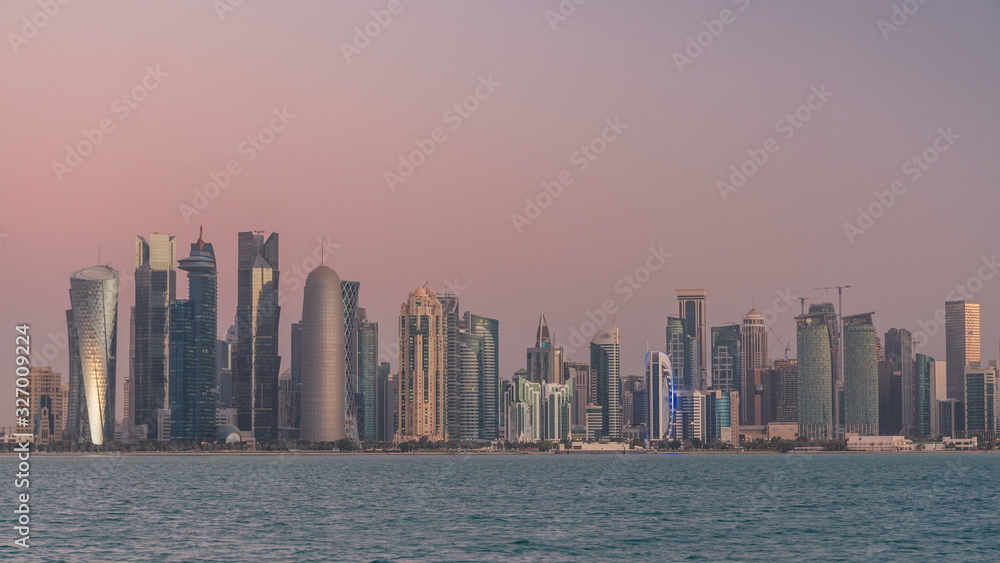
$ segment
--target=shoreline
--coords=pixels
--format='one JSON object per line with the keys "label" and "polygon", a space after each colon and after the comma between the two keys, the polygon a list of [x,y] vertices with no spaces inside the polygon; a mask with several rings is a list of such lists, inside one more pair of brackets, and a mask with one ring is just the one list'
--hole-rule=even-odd
{"label": "shoreline", "polygon": [[[1000,451],[980,450],[912,451],[836,451],[790,452],[786,454],[776,451],[647,451],[617,450],[613,451],[526,452],[512,451],[485,452],[481,451],[437,451],[403,452],[361,451],[351,452],[329,451],[242,451],[222,452],[198,451],[164,452],[155,451],[139,452],[31,452],[31,456],[102,457],[143,456],[232,456],[317,455],[381,455],[404,456],[431,455],[562,455],[612,455],[626,453],[632,455],[782,455],[848,454],[979,454],[1000,453]],[[0,452],[0,457],[17,456],[17,452]]]}

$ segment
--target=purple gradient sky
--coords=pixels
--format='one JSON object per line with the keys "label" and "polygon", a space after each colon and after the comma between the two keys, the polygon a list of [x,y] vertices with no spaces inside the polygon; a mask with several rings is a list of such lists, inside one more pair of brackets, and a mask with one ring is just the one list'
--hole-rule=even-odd
{"label": "purple gradient sky", "polygon": [[[362,281],[361,303],[382,327],[382,345],[394,343],[399,304],[424,281],[440,291],[446,279],[458,279],[463,308],[501,319],[501,371],[506,376],[521,367],[541,309],[561,341],[607,298],[618,300],[624,373],[640,373],[645,346],[662,347],[664,318],[676,310],[674,288],[707,287],[709,323],[737,322],[752,302],[763,312],[785,287],[797,295],[836,298],[812,287],[847,284],[846,313],[874,310],[878,332],[933,318],[952,288],[977,274],[981,259],[999,251],[1000,114],[997,110],[1000,5],[994,2],[927,3],[885,42],[876,22],[890,17],[893,2],[754,2],[686,2],[585,3],[553,31],[544,14],[559,3],[549,2],[404,2],[404,8],[350,64],[339,47],[388,3],[245,2],[221,21],[209,2],[69,4],[17,52],[1,47],[3,204],[0,208],[3,316],[12,342],[1,349],[0,364],[13,366],[13,324],[30,321],[36,352],[65,328],[69,273],[102,260],[131,278],[134,235],[157,231],[177,234],[182,257],[204,223],[206,240],[215,244],[220,266],[220,330],[226,330],[235,311],[236,232],[255,229],[280,232],[282,277],[289,279],[325,236],[341,246],[326,260],[343,278]],[[630,127],[532,224],[518,234],[510,219],[570,162],[570,155],[617,116]],[[775,121],[798,107],[821,84],[835,94],[735,195],[722,202],[715,184],[775,132]],[[178,209],[237,153],[237,145],[267,123],[273,108],[287,107],[296,119],[188,224]],[[382,175],[439,126],[449,137],[413,176],[391,193]],[[850,244],[842,227],[899,177],[909,188],[869,231]],[[77,169],[58,182],[51,165],[105,117],[117,127]],[[710,47],[680,73],[671,56],[726,7],[737,15]],[[940,126],[962,136],[919,181],[909,183],[900,166],[932,143]],[[614,291],[614,282],[644,263],[651,245],[674,255],[628,302]],[[996,358],[1000,321],[1000,277],[982,286],[984,359]],[[473,92],[481,75],[502,84],[457,131],[443,121],[443,112]],[[124,121],[110,109],[115,98],[138,85],[151,64],[170,74]],[[135,289],[124,284],[119,309],[119,385],[128,372],[128,322]],[[281,345],[287,367],[288,325],[300,318],[302,294],[286,282]],[[0,4],[4,36],[39,9],[33,0]],[[796,305],[772,326],[793,344]],[[922,350],[943,359],[945,341],[941,332]],[[67,354],[62,348],[50,363],[66,376]],[[0,418],[10,420],[12,406],[2,404]],[[772,356],[784,355],[772,338]]]}

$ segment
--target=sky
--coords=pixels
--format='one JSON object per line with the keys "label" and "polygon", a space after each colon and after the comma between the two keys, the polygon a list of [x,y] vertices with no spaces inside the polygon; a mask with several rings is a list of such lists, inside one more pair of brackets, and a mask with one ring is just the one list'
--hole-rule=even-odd
{"label": "sky", "polygon": [[[236,312],[236,233],[257,230],[280,233],[282,365],[288,367],[289,325],[301,318],[302,282],[321,254],[342,278],[361,281],[360,303],[379,325],[382,356],[397,370],[397,321],[401,302],[420,285],[459,293],[462,309],[500,319],[500,371],[506,377],[523,367],[541,310],[570,359],[586,360],[591,327],[618,322],[623,374],[639,374],[646,350],[663,348],[665,317],[676,312],[676,288],[706,288],[709,325],[737,322],[753,305],[766,316],[774,358],[793,355],[798,297],[836,301],[836,291],[813,289],[844,284],[844,313],[873,312],[879,334],[897,326],[925,336],[919,351],[944,358],[944,331],[935,318],[947,299],[970,298],[982,302],[984,360],[997,358],[1000,329],[999,112],[1000,3],[992,2],[817,1],[581,2],[571,0],[466,2],[137,2],[69,3],[50,16],[33,0],[0,3],[2,100],[0,240],[0,309],[12,344],[0,348],[0,364],[13,365],[14,324],[30,323],[34,365],[51,365],[66,376],[65,318],[70,273],[102,262],[122,272],[118,320],[118,416],[128,363],[129,309],[134,302],[134,239],[155,232],[174,234],[183,258],[202,225],[219,258],[220,337]],[[0,405],[0,427],[12,424],[13,405]],[[178,297],[186,297],[187,283],[180,271]]]}

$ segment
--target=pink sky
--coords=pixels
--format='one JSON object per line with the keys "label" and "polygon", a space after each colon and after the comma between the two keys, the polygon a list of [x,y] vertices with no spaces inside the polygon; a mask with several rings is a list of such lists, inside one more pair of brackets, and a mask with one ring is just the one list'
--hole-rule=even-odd
{"label": "pink sky", "polygon": [[[874,311],[878,332],[931,320],[955,286],[979,275],[981,260],[998,252],[1000,113],[997,109],[1000,6],[992,2],[927,3],[885,38],[877,22],[891,19],[893,2],[792,2],[584,3],[553,29],[545,15],[559,2],[401,3],[402,8],[348,63],[341,47],[390,3],[246,2],[220,19],[209,2],[66,4],[25,42],[10,40],[40,8],[32,0],[0,4],[2,99],[3,202],[0,211],[1,310],[8,325],[29,322],[37,352],[64,330],[70,273],[102,260],[131,278],[134,236],[164,231],[175,235],[183,257],[202,224],[220,259],[220,331],[228,327],[235,312],[236,232],[256,229],[280,232],[283,285],[282,348],[287,367],[288,325],[300,319],[301,286],[292,281],[324,238],[338,245],[326,260],[344,279],[361,280],[361,303],[381,326],[384,350],[395,342],[398,308],[409,292],[426,281],[437,290],[456,279],[463,308],[501,320],[501,371],[507,376],[522,366],[542,309],[557,341],[563,341],[609,298],[619,310],[624,373],[640,373],[645,349],[662,347],[665,316],[675,311],[675,288],[707,288],[709,324],[738,321],[752,303],[764,312],[782,291],[835,300],[835,294],[811,288],[848,283],[846,313]],[[982,282],[983,358],[996,358],[1000,325],[1000,277]],[[843,228],[898,178],[907,190],[852,244]],[[777,147],[739,191],[723,200],[716,184],[773,137]],[[241,166],[231,183],[186,223],[180,208],[233,159]],[[438,128],[445,134],[432,153],[394,192],[384,176]],[[520,233],[511,219],[566,169],[574,180]],[[52,166],[102,122],[115,128],[61,182]],[[902,167],[949,127],[958,137],[916,181]],[[626,298],[614,288],[661,246],[673,256]],[[727,9],[731,22],[679,71],[675,55]],[[240,145],[270,123],[281,107],[294,116],[250,162]],[[135,287],[124,284],[119,307],[119,385],[128,372],[128,321]],[[833,92],[788,139],[777,122],[808,102],[813,87]],[[583,171],[575,152],[598,137],[614,118],[627,125]],[[142,85],[148,67],[162,71],[133,107],[116,99]],[[476,93],[483,80],[494,83],[460,121],[448,110]],[[772,330],[794,344],[794,309],[777,316]],[[52,366],[67,374],[67,351],[53,347]],[[940,332],[923,350],[943,359],[944,339]],[[13,365],[12,344],[0,352],[0,363]]]}

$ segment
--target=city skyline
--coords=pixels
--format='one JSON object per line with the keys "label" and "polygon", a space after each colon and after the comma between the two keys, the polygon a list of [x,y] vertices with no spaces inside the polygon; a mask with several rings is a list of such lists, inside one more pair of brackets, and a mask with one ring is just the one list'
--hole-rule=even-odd
{"label": "city skyline", "polygon": [[[919,352],[944,358],[944,326],[935,317],[945,301],[965,298],[955,286],[983,302],[983,356],[993,357],[1000,335],[995,250],[990,243],[1000,232],[988,212],[1000,203],[993,160],[1000,117],[987,110],[997,85],[991,54],[1000,50],[994,5],[926,6],[886,40],[877,23],[891,15],[888,6],[770,5],[756,2],[681,71],[674,59],[719,11],[700,5],[583,6],[553,30],[540,5],[512,2],[472,17],[469,10],[436,6],[405,10],[360,54],[346,61],[340,47],[371,19],[370,8],[310,4],[294,17],[276,6],[243,6],[221,20],[212,9],[112,4],[108,10],[129,25],[106,29],[109,53],[85,40],[98,15],[66,10],[7,61],[23,82],[9,93],[15,137],[0,141],[11,162],[9,189],[0,221],[0,261],[32,273],[4,280],[4,311],[33,325],[39,363],[69,373],[61,296],[68,272],[106,262],[122,273],[121,314],[135,305],[131,237],[156,231],[190,243],[203,223],[219,257],[219,332],[232,325],[237,248],[231,233],[257,228],[283,233],[283,320],[299,319],[305,274],[325,256],[346,279],[359,280],[370,320],[392,322],[399,297],[429,280],[432,287],[452,290],[504,323],[502,375],[512,374],[543,309],[554,338],[572,360],[586,360],[588,335],[569,342],[606,300],[613,300],[621,331],[623,374],[641,374],[646,341],[657,350],[676,287],[703,287],[711,296],[706,327],[735,322],[753,306],[795,353],[794,321],[800,296],[835,302],[834,291],[812,289],[845,283],[844,313],[877,310],[879,328],[906,327],[916,335],[938,331]],[[781,148],[724,202],[717,186],[773,133]],[[403,183],[388,187],[384,177],[440,125],[447,137]],[[107,117],[115,127],[72,171],[57,178],[51,166]],[[833,93],[787,141],[774,122],[808,104],[814,88]],[[574,181],[517,232],[510,215],[522,214],[565,169]],[[571,157],[596,137],[608,145],[582,172]],[[248,135],[264,130],[271,141],[249,161],[238,151]],[[910,162],[935,144],[950,147],[925,171]],[[399,242],[417,229],[436,242],[415,253]],[[233,41],[239,48],[210,62],[202,55],[220,41]],[[192,43],[179,49],[173,28],[179,17],[191,27]],[[287,368],[290,345],[284,320],[278,352]],[[383,330],[381,352],[393,359],[394,330]],[[449,109],[471,96],[477,109],[466,117]],[[858,208],[876,208],[892,201],[879,217],[859,218]],[[442,21],[463,32],[435,42]],[[124,331],[117,350],[124,378],[128,346]],[[770,356],[782,358],[785,347],[769,334]],[[10,21],[21,21],[19,6],[0,7]],[[860,223],[865,230],[849,239],[843,225]],[[113,102],[139,88],[134,106]],[[60,76],[66,87],[52,90],[44,76]],[[518,41],[510,41],[511,21],[518,21]],[[904,181],[905,193],[890,191],[896,179]],[[273,40],[294,30],[295,43]],[[214,177],[226,187],[205,190]],[[937,139],[950,129],[959,139]],[[551,268],[554,256],[569,267]],[[235,158],[240,173],[225,170]]]}

